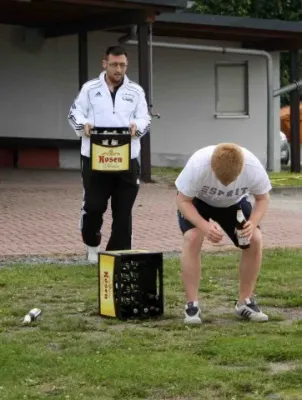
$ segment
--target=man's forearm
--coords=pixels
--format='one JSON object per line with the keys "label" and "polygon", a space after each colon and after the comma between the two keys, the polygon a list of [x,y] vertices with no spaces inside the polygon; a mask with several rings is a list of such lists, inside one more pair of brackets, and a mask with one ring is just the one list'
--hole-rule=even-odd
{"label": "man's forearm", "polygon": [[197,228],[203,231],[206,229],[207,221],[203,218],[200,215],[193,204],[189,201],[178,201],[177,199],[177,206],[181,214],[190,222]]}
{"label": "man's forearm", "polygon": [[139,138],[143,137],[143,136],[149,132],[151,124],[150,120],[146,117],[145,119],[133,119],[131,122],[136,125],[136,131],[135,136]]}
{"label": "man's forearm", "polygon": [[264,198],[266,199],[256,199],[254,207],[251,214],[250,219],[256,227],[258,225],[266,213],[268,208],[269,200],[269,198]]}

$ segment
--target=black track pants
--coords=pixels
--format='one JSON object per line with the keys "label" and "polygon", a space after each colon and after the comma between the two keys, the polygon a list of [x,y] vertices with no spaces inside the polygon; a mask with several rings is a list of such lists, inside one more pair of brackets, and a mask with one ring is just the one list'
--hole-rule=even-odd
{"label": "black track pants", "polygon": [[81,229],[83,241],[86,245],[94,247],[99,246],[101,239],[100,231],[103,223],[103,215],[107,209],[109,197],[111,198],[112,218],[112,224],[111,235],[106,250],[120,250],[131,249],[132,227],[132,210],[139,188],[139,183],[140,167],[137,159],[132,159],[130,171],[118,173],[108,173],[93,171],[90,168],[90,158],[82,156],[82,178],[84,190],[84,196],[82,210]]}

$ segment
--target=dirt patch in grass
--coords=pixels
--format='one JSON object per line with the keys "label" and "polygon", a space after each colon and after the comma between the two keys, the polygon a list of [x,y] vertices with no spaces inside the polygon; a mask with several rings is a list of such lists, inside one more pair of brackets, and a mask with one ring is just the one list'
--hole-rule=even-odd
{"label": "dirt patch in grass", "polygon": [[278,374],[295,370],[298,366],[296,363],[283,363],[279,362],[281,363],[270,363],[269,366],[270,370],[272,374]]}

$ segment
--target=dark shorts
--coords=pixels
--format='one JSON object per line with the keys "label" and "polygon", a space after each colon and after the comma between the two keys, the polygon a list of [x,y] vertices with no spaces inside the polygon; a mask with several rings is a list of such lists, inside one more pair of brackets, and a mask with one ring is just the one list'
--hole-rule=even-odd
{"label": "dark shorts", "polygon": [[[238,244],[237,238],[235,234],[235,230],[237,210],[236,204],[227,208],[221,208],[213,207],[204,202],[200,199],[194,198],[193,203],[196,208],[198,212],[205,220],[209,221],[210,219],[218,223],[224,231],[234,243],[237,248]],[[194,228],[192,224],[182,216],[178,210],[178,218],[179,226],[183,234],[187,231]],[[240,204],[242,208],[243,213],[246,219],[249,219],[252,210],[252,206],[247,198],[243,198],[238,204]]]}

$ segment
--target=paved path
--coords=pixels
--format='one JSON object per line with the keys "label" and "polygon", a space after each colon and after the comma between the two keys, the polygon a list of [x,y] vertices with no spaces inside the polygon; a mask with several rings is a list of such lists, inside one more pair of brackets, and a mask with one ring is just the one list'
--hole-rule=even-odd
{"label": "paved path", "polygon": [[[0,256],[73,254],[74,255],[84,255],[84,249],[78,229],[79,213],[82,197],[81,181],[79,172],[57,171],[0,170]],[[134,214],[134,234],[133,247],[168,252],[179,251],[181,247],[181,235],[178,229],[175,211],[175,192],[173,188],[159,184],[142,184],[136,203]],[[273,194],[269,213],[265,218],[262,225],[265,247],[269,248],[279,246],[302,247],[302,195],[279,195]],[[206,244],[204,248],[208,251],[225,250],[232,246],[228,239],[224,238],[223,243],[216,245]],[[111,220],[109,209],[105,217],[103,232],[104,241],[102,247],[107,243]]]}

